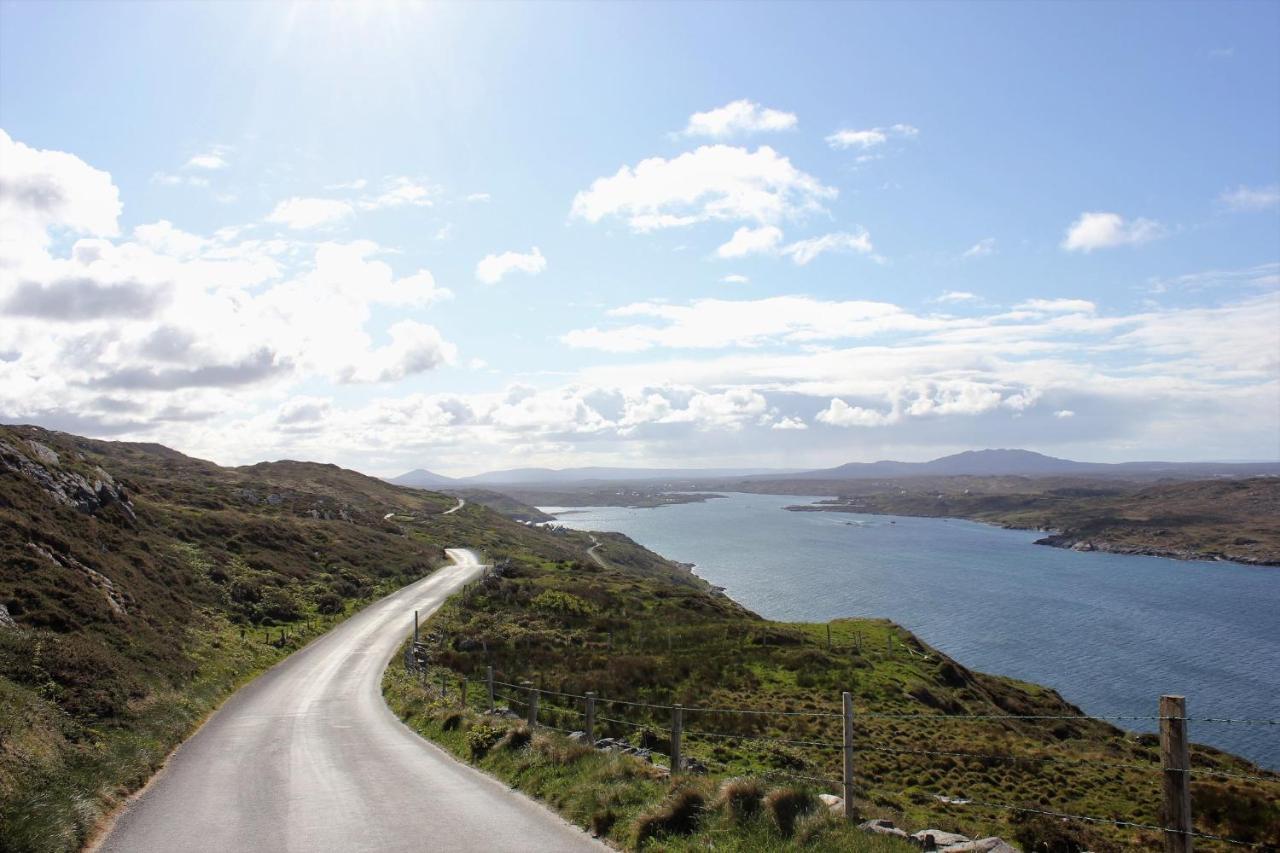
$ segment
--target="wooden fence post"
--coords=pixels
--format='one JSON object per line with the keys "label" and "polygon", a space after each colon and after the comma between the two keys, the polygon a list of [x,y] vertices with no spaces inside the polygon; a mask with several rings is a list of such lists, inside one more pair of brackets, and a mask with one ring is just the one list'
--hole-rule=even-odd
{"label": "wooden fence post", "polygon": [[529,690],[528,715],[527,721],[530,728],[537,727],[537,722],[539,699],[539,691],[530,685]]}
{"label": "wooden fence post", "polygon": [[441,672],[440,679],[440,684],[441,700],[443,701],[447,696],[447,691],[446,674]]}
{"label": "wooden fence post", "polygon": [[459,679],[459,705],[465,709],[467,705],[468,695],[468,680],[466,676],[461,676]]}
{"label": "wooden fence post", "polygon": [[419,610],[414,610],[414,618],[413,641],[415,645],[419,642]]}
{"label": "wooden fence post", "polygon": [[682,767],[681,752],[681,738],[683,725],[682,716],[682,704],[673,704],[670,742],[671,774],[679,773]]}
{"label": "wooden fence post", "polygon": [[1186,702],[1183,696],[1165,695],[1160,698],[1159,710],[1160,722],[1160,748],[1163,771],[1163,798],[1162,817],[1164,829],[1164,850],[1168,853],[1192,853],[1193,848],[1189,769],[1190,765],[1186,718]]}
{"label": "wooden fence post", "polygon": [[595,694],[592,690],[585,693],[585,733],[588,746],[594,747],[595,743]]}
{"label": "wooden fence post", "polygon": [[846,819],[854,819],[856,815],[853,803],[853,775],[854,771],[853,754],[853,706],[850,692],[846,691],[842,693],[843,715],[843,812]]}
{"label": "wooden fence post", "polygon": [[490,712],[494,711],[496,706],[495,701],[493,667],[487,665],[486,672],[486,681],[488,700],[488,707]]}

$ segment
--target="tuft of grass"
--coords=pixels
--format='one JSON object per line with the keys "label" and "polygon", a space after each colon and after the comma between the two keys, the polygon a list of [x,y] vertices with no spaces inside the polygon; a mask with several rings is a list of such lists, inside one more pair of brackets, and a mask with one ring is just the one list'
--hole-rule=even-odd
{"label": "tuft of grass", "polygon": [[755,817],[761,812],[762,802],[766,792],[765,787],[758,779],[740,777],[727,780],[721,785],[717,795],[716,808],[725,812],[735,824],[743,824]]}
{"label": "tuft of grass", "polygon": [[815,795],[807,789],[792,787],[785,787],[770,791],[764,798],[764,807],[780,834],[786,837],[793,835],[799,818],[816,810],[819,802]]}
{"label": "tuft of grass", "polygon": [[641,814],[634,824],[634,845],[640,849],[647,841],[669,835],[687,836],[695,831],[706,809],[707,802],[703,793],[695,788],[688,787],[678,789],[659,805]]}

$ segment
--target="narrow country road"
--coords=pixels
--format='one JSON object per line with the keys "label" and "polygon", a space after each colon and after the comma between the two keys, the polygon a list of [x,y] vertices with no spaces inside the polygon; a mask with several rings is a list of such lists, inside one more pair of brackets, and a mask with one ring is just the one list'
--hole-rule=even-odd
{"label": "narrow country road", "polygon": [[473,552],[451,548],[452,564],[366,608],[238,691],[172,757],[164,771],[126,808],[96,850],[135,853],[384,851],[599,851],[607,849],[545,808],[482,773],[461,764],[405,727],[386,706],[380,692],[381,674],[389,657],[411,630],[413,609],[428,615],[481,568]]}
{"label": "narrow country road", "polygon": [[455,506],[443,512],[442,515],[446,515],[455,513],[464,507],[466,502],[464,499],[459,497]]}

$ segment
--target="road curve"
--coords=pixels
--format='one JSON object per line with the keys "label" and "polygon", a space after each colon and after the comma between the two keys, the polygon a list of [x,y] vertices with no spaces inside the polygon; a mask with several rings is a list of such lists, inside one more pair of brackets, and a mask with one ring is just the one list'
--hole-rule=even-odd
{"label": "road curve", "polygon": [[447,515],[455,513],[464,507],[466,503],[465,499],[458,497],[456,505],[449,509],[444,511],[441,515]]}
{"label": "road curve", "polygon": [[376,851],[598,851],[607,849],[545,808],[478,771],[460,763],[404,726],[385,705],[379,686],[384,665],[411,628],[414,608],[426,616],[481,569],[474,553],[451,548],[453,564],[369,606],[237,691],[171,758],[164,770],[121,814],[95,850],[137,853]]}

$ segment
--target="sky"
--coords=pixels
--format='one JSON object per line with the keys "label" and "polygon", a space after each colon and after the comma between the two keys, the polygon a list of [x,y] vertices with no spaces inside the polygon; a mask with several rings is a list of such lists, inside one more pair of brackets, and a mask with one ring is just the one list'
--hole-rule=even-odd
{"label": "sky", "polygon": [[158,442],[226,465],[287,458],[333,462],[383,476],[421,467],[453,476],[519,466],[814,467],[887,458],[922,460],[977,447],[1020,447],[1082,460],[1253,460],[1280,459],[1280,3],[517,4],[4,2],[0,2],[0,423],[31,423],[101,438]]}

